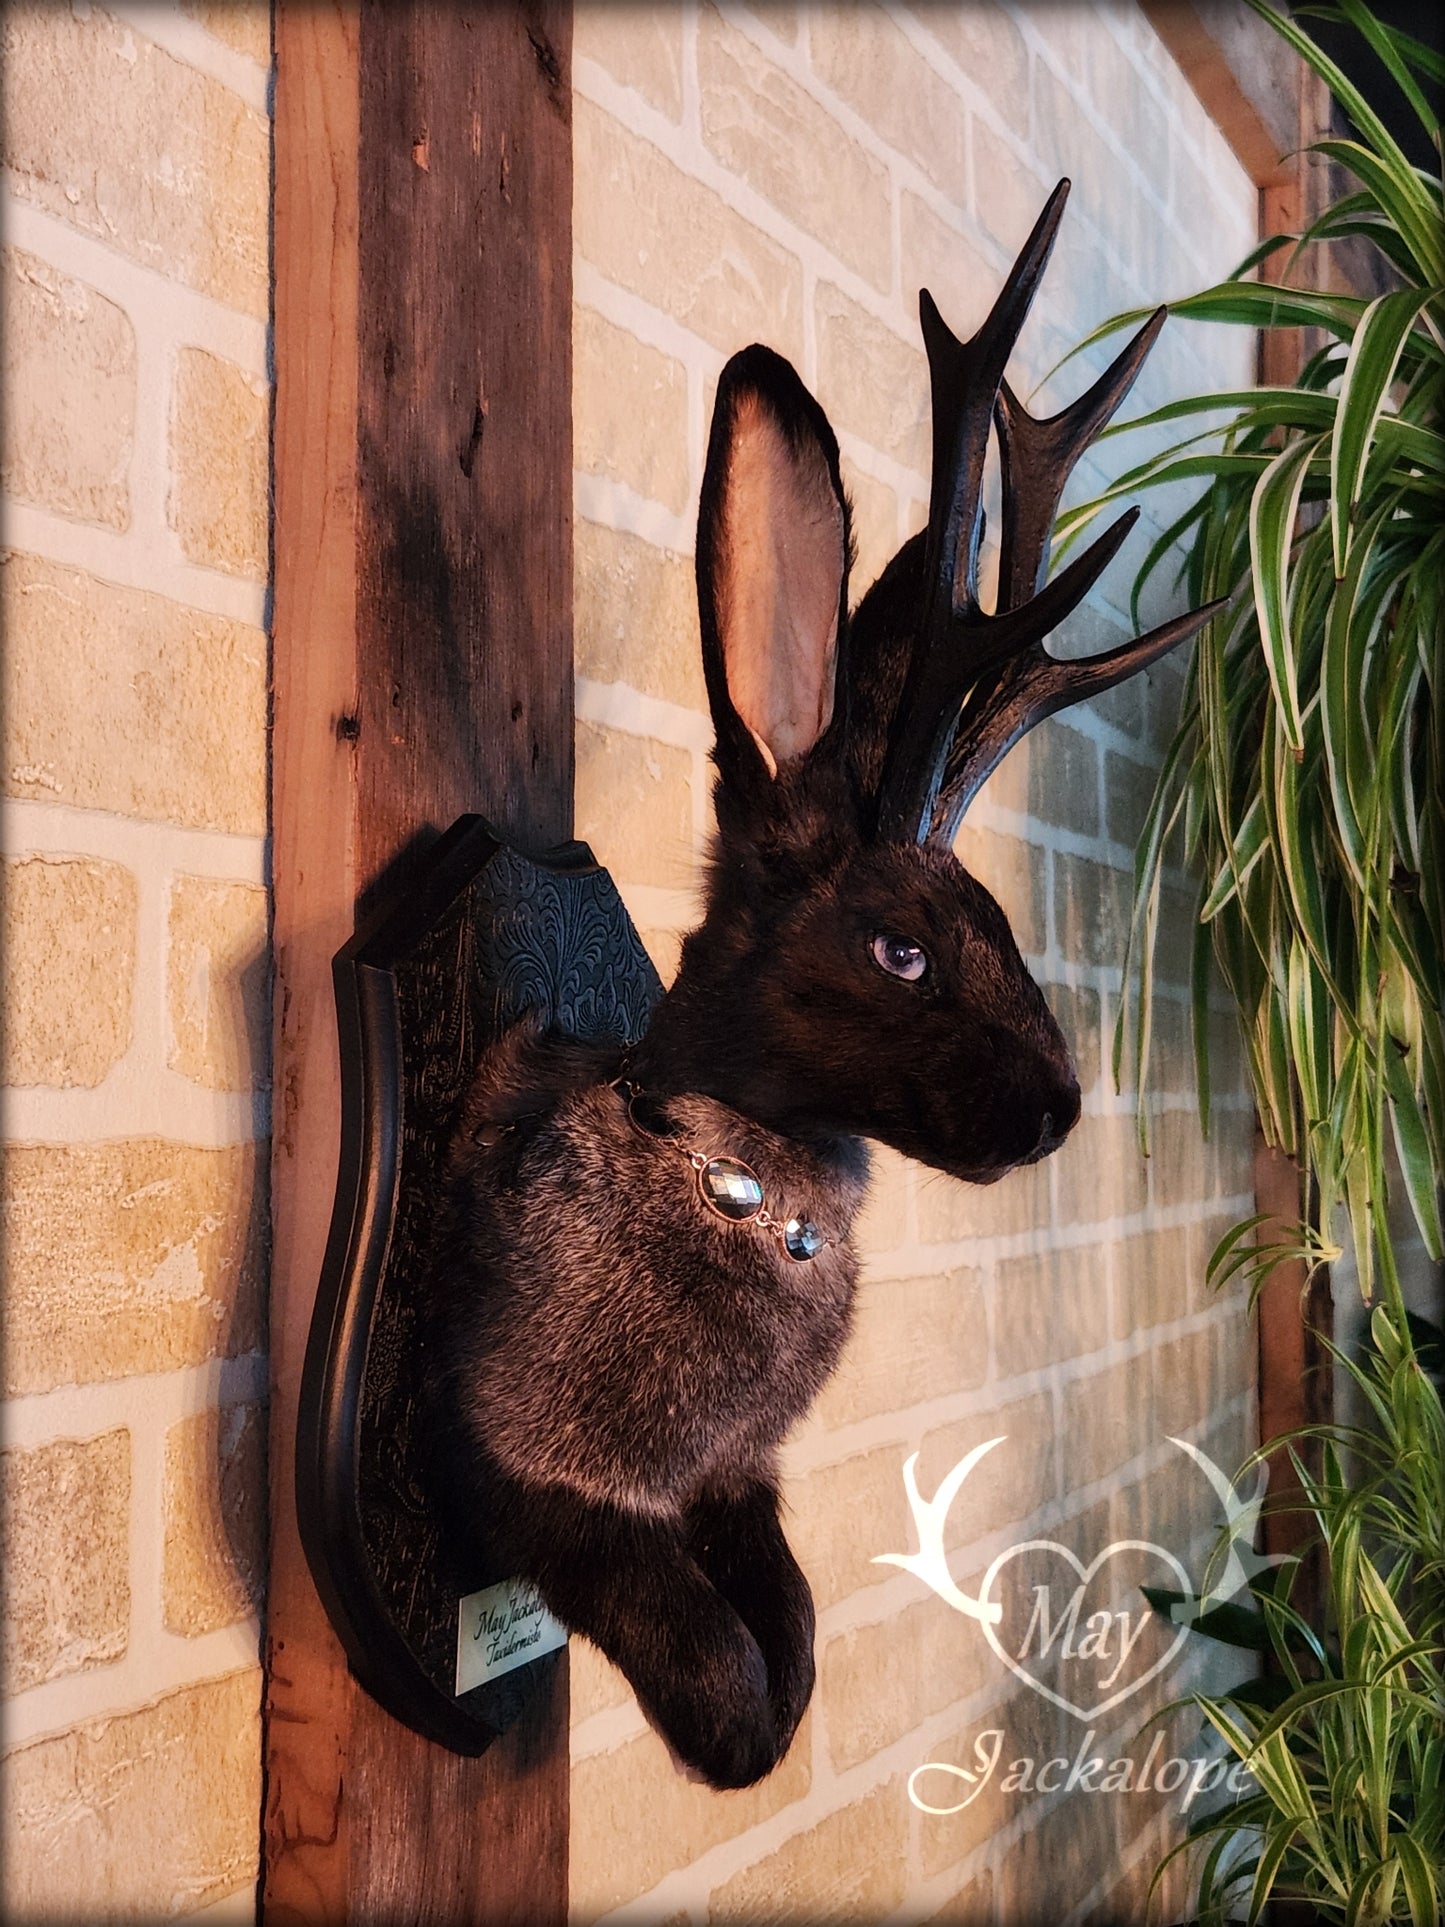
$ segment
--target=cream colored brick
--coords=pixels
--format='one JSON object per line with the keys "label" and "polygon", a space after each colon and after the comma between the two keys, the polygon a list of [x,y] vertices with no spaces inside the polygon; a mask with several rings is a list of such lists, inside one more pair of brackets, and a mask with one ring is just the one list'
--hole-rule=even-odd
{"label": "cream colored brick", "polygon": [[1065,1224],[1096,1222],[1107,1218],[1132,1215],[1144,1209],[1147,1193],[1148,1164],[1140,1149],[1136,1124],[1132,1113],[1103,1116],[1086,1113],[1051,1161],[1054,1165],[1058,1222]]}
{"label": "cream colored brick", "polygon": [[668,1872],[696,1860],[710,1848],[734,1837],[806,1797],[810,1784],[811,1718],[806,1716],[783,1763],[757,1786],[723,1795],[680,1776],[661,1741],[650,1732],[612,1752],[576,1761],[571,1774],[570,1865],[571,1869],[570,1918],[585,1922],[650,1889]]}
{"label": "cream colored brick", "polygon": [[0,915],[7,941],[7,979],[5,995],[5,1082],[15,1086],[92,1087],[100,1084],[130,1047],[137,933],[138,889],[134,875],[120,865],[86,858],[33,857],[4,863]]}
{"label": "cream colored brick", "polygon": [[891,190],[887,168],[742,35],[705,5],[698,15],[698,57],[701,120],[704,140],[718,159],[816,237],[840,259],[885,293],[892,279]]}
{"label": "cream colored brick", "polygon": [[1045,996],[1070,1048],[1082,1093],[1089,1093],[1098,1081],[1102,1063],[1101,1046],[1101,1001],[1098,993],[1086,987],[1050,983],[1043,986]]}
{"label": "cream colored brick", "polygon": [[14,1920],[154,1920],[189,1914],[255,1879],[261,1802],[261,1673],[256,1667],[166,1695],[137,1712],[113,1715],[8,1753],[6,1760],[7,1911]]}
{"label": "cream colored brick", "polygon": [[788,0],[756,0],[756,3],[743,9],[765,26],[775,37],[789,45],[796,45],[799,36],[800,8]]}
{"label": "cream colored brick", "polygon": [[[1160,994],[1157,986],[1150,1013],[1150,1034],[1148,1086],[1151,1096],[1167,1093],[1195,1094],[1196,1088],[1191,1012],[1185,1002]],[[1135,1063],[1136,985],[1130,985],[1130,1011],[1126,1026],[1125,1055],[1120,1067],[1128,1076],[1128,1089],[1136,1091]],[[1111,999],[1111,1010],[1117,1011],[1117,1000]]]}
{"label": "cream colored brick", "polygon": [[[1018,158],[1016,151],[979,116],[974,115],[971,126],[974,173],[974,204],[978,219],[1011,260],[1021,248],[1044,205],[1054,177],[1046,181]],[[928,12],[941,20],[947,16],[964,17],[964,8],[929,8]]]}
{"label": "cream colored brick", "polygon": [[904,1281],[865,1279],[857,1296],[854,1330],[837,1373],[822,1393],[818,1406],[819,1421],[831,1428],[878,1413],[897,1411],[982,1384],[987,1372],[987,1333],[981,1273],[960,1266]]}
{"label": "cream colored brick", "polygon": [[7,1697],[49,1680],[114,1661],[126,1651],[130,1608],[128,1542],[130,1451],[128,1432],[116,1430],[95,1438],[0,1453],[0,1568],[4,1573],[3,1695]]}
{"label": "cream colored brick", "polygon": [[831,1813],[734,1876],[711,1896],[708,1922],[739,1922],[751,1927],[787,1927],[804,1919],[813,1927],[876,1922],[900,1906],[907,1888],[906,1856],[909,1809],[904,1781],[895,1779],[850,1806]]}
{"label": "cream colored brick", "polygon": [[173,1632],[192,1637],[230,1625],[258,1611],[264,1591],[266,1547],[266,1411],[252,1402],[199,1412],[168,1429],[165,1452],[165,1532],[163,1562],[163,1611],[165,1626]]}
{"label": "cream colored brick", "polygon": [[262,1088],[268,1084],[271,1022],[267,891],[255,886],[181,875],[173,881],[170,898],[167,982],[171,1037],[168,1060],[173,1069],[208,1088],[227,1090]]}
{"label": "cream colored brick", "polygon": [[991,108],[1020,133],[1028,131],[1028,51],[1016,24],[991,0],[969,0],[965,6],[924,2],[909,8],[920,24],[932,35],[965,77],[985,93]]}
{"label": "cream colored brick", "polygon": [[682,887],[689,881],[693,859],[691,782],[692,760],[688,753],[650,739],[630,736],[614,729],[583,722],[578,725],[576,743],[576,834],[590,845],[599,861],[624,882]]}
{"label": "cream colored brick", "polygon": [[18,193],[133,256],[234,301],[261,313],[266,259],[266,124],[228,92],[102,13],[68,18],[55,8],[11,9],[5,37],[5,163],[15,170]]}
{"label": "cream colored brick", "polygon": [[1188,1313],[1195,1294],[1191,1284],[1193,1266],[1191,1234],[1188,1228],[1146,1231],[1114,1245],[1113,1336],[1125,1339],[1139,1329],[1176,1319]]}
{"label": "cream colored brick", "polygon": [[[1128,233],[1119,186],[1120,162],[1080,107],[1067,85],[1043,62],[1034,62],[1033,73],[1035,141],[1041,159],[1053,178],[1068,176],[1073,183],[1069,216],[1076,224],[1081,214],[1089,218],[1103,235]],[[1130,150],[1150,157],[1149,164],[1155,172],[1167,164],[1167,137],[1153,145],[1133,148],[1134,131],[1131,125]],[[1067,8],[1045,9],[1048,18],[1058,21],[1074,10]],[[1097,318],[1091,314],[1079,318],[1089,325]],[[1071,75],[1077,85],[1078,68]]]}
{"label": "cream colored brick", "polygon": [[151,1138],[89,1145],[12,1145],[6,1151],[3,1229],[9,1274],[7,1328],[4,1350],[5,1390],[9,1396],[150,1372],[253,1351],[262,1343],[268,1221],[266,1146],[251,1144],[206,1150]]}
{"label": "cream colored brick", "polygon": [[1083,1895],[1115,1869],[1117,1850],[1114,1828],[1116,1802],[1107,1798],[1076,1794],[1050,1805],[1036,1801],[1034,1805],[1042,1810],[1036,1824],[1014,1842],[996,1870],[999,1918],[1009,1921],[1026,1919],[1042,1895]]}
{"label": "cream colored brick", "polygon": [[893,490],[864,472],[845,457],[841,463],[842,478],[852,506],[851,525],[856,555],[851,581],[851,598],[855,606],[900,547],[898,532],[898,500]]}
{"label": "cream colored brick", "polygon": [[624,1677],[591,1642],[579,1636],[572,1639],[569,1647],[570,1719],[574,1727],[598,1712],[626,1705],[633,1700],[632,1689]]}
{"label": "cream colored brick", "polygon": [[815,304],[817,341],[818,397],[836,428],[851,432],[922,477],[927,475],[929,466],[928,387],[925,359],[920,351],[830,283],[819,284]]}
{"label": "cream colored brick", "polygon": [[263,65],[271,63],[271,7],[262,0],[181,0],[183,11],[228,46]]}
{"label": "cream colored brick", "polygon": [[3,44],[4,100],[3,156],[15,194],[139,261],[253,315],[265,317],[269,302],[269,130],[267,122],[224,86],[166,53],[130,24],[95,9],[34,6],[6,10]]}
{"label": "cream colored brick", "polygon": [[784,1522],[788,1540],[810,1583],[820,1613],[854,1592],[894,1578],[898,1568],[872,1563],[876,1554],[903,1550],[907,1544],[911,1517],[901,1476],[903,1451],[891,1444],[814,1471],[800,1479],[787,1481],[784,1492]]}
{"label": "cream colored brick", "polygon": [[1233,1347],[1226,1361],[1223,1325],[1188,1333],[1156,1348],[1152,1356],[1158,1428],[1163,1435],[1185,1433],[1228,1401],[1241,1388],[1237,1351]]}
{"label": "cream colored brick", "polygon": [[928,1918],[927,1927],[995,1927],[993,1868],[986,1866],[966,1880],[963,1887]]}
{"label": "cream colored brick", "polygon": [[1105,788],[1108,834],[1113,839],[1133,847],[1138,843],[1155,789],[1156,771],[1132,758],[1110,751],[1105,759]]}
{"label": "cream colored brick", "polygon": [[1109,1340],[1108,1253],[1103,1245],[1065,1247],[999,1262],[994,1298],[996,1359],[999,1373],[1006,1377],[1103,1348]]}
{"label": "cream colored brick", "polygon": [[[986,807],[1007,810],[1021,816],[1029,812],[1030,771],[1035,755],[1035,737],[1031,734],[1015,745],[987,777],[978,794]],[[986,602],[996,590],[997,550],[989,542],[983,552],[983,569],[981,573],[981,589]],[[994,577],[992,591],[987,579],[991,570]]]}
{"label": "cream colored brick", "polygon": [[1152,1396],[1152,1374],[1149,1356],[1144,1354],[1064,1386],[1061,1426],[1066,1446],[1069,1486],[1075,1491],[1096,1480],[1111,1475],[1159,1436]]}
{"label": "cream colored brick", "polygon": [[1098,756],[1093,740],[1064,724],[1050,720],[1041,725],[1032,739],[1032,753],[1028,761],[1028,813],[1039,822],[1071,829],[1090,837],[1099,831]]}
{"label": "cream colored brick", "polygon": [[870,1177],[864,1204],[853,1226],[853,1242],[862,1255],[878,1257],[907,1244],[911,1162],[890,1147],[873,1143],[869,1147]]}
{"label": "cream colored brick", "polygon": [[682,20],[680,12],[625,0],[622,5],[613,0],[585,0],[574,9],[573,56],[592,60],[674,122],[680,121],[682,112]]}
{"label": "cream colored brick", "polygon": [[901,286],[906,305],[913,311],[920,289],[928,289],[946,320],[961,339],[967,339],[987,316],[999,277],[992,264],[983,258],[965,233],[960,218],[946,223],[920,198],[905,190],[900,196]]}
{"label": "cream colored brick", "polygon": [[267,826],[267,641],[260,631],[27,555],[12,553],[0,560],[6,640],[3,665],[3,786],[6,794],[234,833],[263,835]]}
{"label": "cream colored brick", "polygon": [[573,329],[575,388],[574,421],[575,460],[578,469],[626,484],[638,494],[681,513],[687,505],[689,490],[687,446],[687,378],[682,364],[652,348],[587,308],[575,307]]}
{"label": "cream colored brick", "polygon": [[860,5],[843,10],[819,8],[810,15],[810,55],[814,70],[870,123],[897,151],[905,155],[953,199],[961,203],[966,191],[967,115],[959,95],[911,46],[894,22],[876,7]]}
{"label": "cream colored brick", "polygon": [[707,701],[702,672],[693,559],[658,547],[638,537],[579,519],[574,526],[574,592],[577,672],[599,682],[624,682],[640,691],[706,713]]}
{"label": "cream colored brick", "polygon": [[756,338],[797,362],[802,355],[802,275],[799,261],[741,218],[721,198],[677,169],[655,147],[631,134],[606,113],[578,95],[574,100],[574,234],[577,253],[609,278],[650,301],[727,355]]}
{"label": "cream colored brick", "polygon": [[915,1194],[920,1239],[925,1243],[950,1243],[986,1237],[1015,1235],[1045,1230],[1050,1221],[1048,1162],[1018,1168],[990,1186],[969,1185],[936,1172],[920,1171]]}
{"label": "cream colored brick", "polygon": [[1130,875],[1084,857],[1056,853],[1054,859],[1054,905],[1057,936],[1062,953],[1069,961],[1100,965],[1121,965],[1129,927],[1132,887]]}
{"label": "cream colored brick", "polygon": [[[919,1832],[923,1872],[930,1880],[975,1852],[1018,1815],[1019,1808],[1030,1796],[1001,1790],[1010,1762],[1025,1756],[1043,1760],[1076,1750],[1077,1738],[1069,1740],[1070,1724],[1059,1710],[1031,1691],[1021,1690],[928,1749],[928,1761],[973,1770],[979,1760],[974,1745],[981,1735],[996,1729],[1002,1733],[998,1764],[988,1783],[970,1805],[953,1814],[921,1814]],[[968,1789],[955,1776],[938,1773],[919,1778],[917,1794],[934,1805],[949,1805]],[[1033,1913],[1003,1916],[1010,1927],[1017,1918],[1020,1927],[1035,1927]],[[951,1922],[961,1919],[959,1914],[946,1910],[938,1919]],[[985,1760],[993,1742],[983,1741]],[[984,1915],[988,1927],[994,1927],[992,1914]]]}
{"label": "cream colored brick", "polygon": [[954,847],[960,862],[995,898],[1006,915],[1020,950],[1027,955],[1039,955],[1047,948],[1047,856],[1039,846],[979,828],[965,820]]}
{"label": "cream colored brick", "polygon": [[[920,1444],[916,1473],[920,1494],[931,1499],[942,1482],[970,1451],[993,1437],[1004,1440],[976,1464],[950,1510],[945,1525],[945,1547],[957,1551],[1010,1522],[1023,1519],[1059,1496],[1054,1468],[1052,1403],[1048,1393],[1037,1393],[927,1433]],[[877,1550],[902,1551],[902,1544]]]}
{"label": "cream colored brick", "polygon": [[270,397],[266,385],[225,360],[200,349],[182,348],[178,354],[171,432],[173,483],[167,514],[188,558],[199,564],[261,581],[269,575],[269,503],[268,484]]}
{"label": "cream colored brick", "polygon": [[128,473],[133,450],[136,400],[136,345],[134,329],[126,312],[90,288],[20,249],[4,249],[3,325],[5,408],[0,427],[0,478],[7,493],[69,516],[125,530],[131,519]]}
{"label": "cream colored brick", "polygon": [[859,1764],[911,1731],[930,1715],[984,1687],[996,1663],[974,1625],[937,1597],[929,1597],[878,1623],[858,1627],[829,1639],[821,1655],[820,1680],[832,1763],[839,1772]]}
{"label": "cream colored brick", "polygon": [[1251,1194],[1253,1190],[1253,1127],[1248,1115],[1225,1112],[1215,1115],[1209,1139],[1203,1137],[1197,1113],[1193,1108],[1160,1113],[1150,1120],[1150,1179],[1152,1200],[1157,1208],[1194,1201]]}

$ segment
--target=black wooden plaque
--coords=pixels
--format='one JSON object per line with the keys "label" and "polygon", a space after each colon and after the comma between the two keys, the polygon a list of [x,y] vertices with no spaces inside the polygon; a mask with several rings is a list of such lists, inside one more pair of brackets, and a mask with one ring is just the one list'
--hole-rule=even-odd
{"label": "black wooden plaque", "polygon": [[501,1031],[531,1009],[573,1036],[634,1042],[645,1028],[662,988],[608,874],[574,841],[534,861],[505,845],[479,815],[462,816],[415,867],[406,893],[338,953],[334,961],[341,1067],[342,1138],[336,1202],[309,1335],[298,1415],[296,1494],[301,1537],[315,1581],[357,1680],[391,1715],[456,1752],[477,1755],[510,1726],[561,1657],[554,1652],[457,1696],[455,1678],[459,1598],[511,1577],[497,1570],[459,1571],[429,1503],[423,1458],[421,1317],[446,1147],[479,1056]]}

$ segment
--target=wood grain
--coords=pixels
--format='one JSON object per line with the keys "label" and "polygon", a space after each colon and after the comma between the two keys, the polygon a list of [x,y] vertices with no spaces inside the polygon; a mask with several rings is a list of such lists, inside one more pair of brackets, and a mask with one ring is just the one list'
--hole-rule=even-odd
{"label": "wood grain", "polygon": [[566,1684],[481,1761],[456,1757],[397,1726],[353,1683],[313,1588],[297,1536],[293,1497],[295,1400],[336,1177],[339,1101],[330,958],[352,932],[356,907],[404,876],[407,859],[464,809],[481,809],[520,841],[542,847],[571,833],[570,7],[334,6],[283,0],[276,13],[276,499],[273,788],[276,996],[271,1480],[272,1536],[266,1703],[265,1910],[270,1921],[551,1922],[565,1917],[567,1800]]}

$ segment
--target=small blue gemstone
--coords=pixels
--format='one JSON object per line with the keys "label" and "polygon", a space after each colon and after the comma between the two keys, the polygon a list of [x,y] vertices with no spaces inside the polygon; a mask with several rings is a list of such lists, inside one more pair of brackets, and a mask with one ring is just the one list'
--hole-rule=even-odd
{"label": "small blue gemstone", "polygon": [[827,1241],[816,1225],[810,1221],[793,1218],[788,1221],[784,1228],[783,1242],[789,1257],[800,1261],[812,1259]]}
{"label": "small blue gemstone", "polygon": [[721,1216],[736,1222],[748,1221],[757,1215],[763,1204],[763,1188],[755,1173],[745,1163],[720,1156],[709,1161],[698,1174],[699,1191],[705,1203]]}

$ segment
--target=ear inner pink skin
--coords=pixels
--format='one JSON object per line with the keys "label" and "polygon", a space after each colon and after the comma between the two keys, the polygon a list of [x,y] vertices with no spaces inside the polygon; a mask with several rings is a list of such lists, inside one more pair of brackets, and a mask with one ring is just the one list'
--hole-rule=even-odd
{"label": "ear inner pink skin", "polygon": [[833,714],[838,614],[838,584],[843,562],[843,521],[826,467],[812,446],[794,454],[773,418],[750,393],[739,398],[724,496],[718,606],[729,695],[775,776],[778,764],[805,754],[824,732]]}

